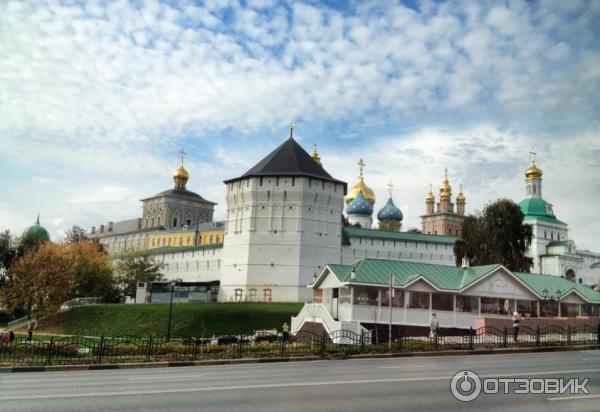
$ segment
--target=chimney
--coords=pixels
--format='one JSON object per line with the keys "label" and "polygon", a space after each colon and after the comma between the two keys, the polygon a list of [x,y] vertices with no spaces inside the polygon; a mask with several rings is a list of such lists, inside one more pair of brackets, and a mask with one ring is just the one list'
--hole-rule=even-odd
{"label": "chimney", "polygon": [[113,230],[113,222],[109,221],[108,224],[108,232],[112,232]]}
{"label": "chimney", "polygon": [[102,223],[100,226],[100,233],[104,233],[104,226]]}
{"label": "chimney", "polygon": [[469,268],[470,266],[469,258],[465,255],[462,259],[462,263],[461,267],[464,268]]}
{"label": "chimney", "polygon": [[91,229],[91,234],[95,234],[96,228],[96,226],[92,226]]}

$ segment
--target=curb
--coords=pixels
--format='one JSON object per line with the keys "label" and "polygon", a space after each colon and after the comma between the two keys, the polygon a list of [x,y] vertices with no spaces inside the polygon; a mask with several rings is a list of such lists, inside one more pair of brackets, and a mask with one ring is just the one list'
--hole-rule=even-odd
{"label": "curb", "polygon": [[468,350],[463,350],[393,353],[351,355],[339,354],[332,354],[325,357],[315,356],[262,358],[228,359],[202,360],[198,361],[173,361],[137,363],[103,364],[69,365],[29,366],[18,366],[0,367],[0,373],[48,372],[128,369],[138,369],[172,367],[199,366],[233,365],[240,364],[275,363],[326,360],[365,359],[390,358],[419,357],[454,356],[475,355],[489,355],[523,353],[592,350],[600,349],[600,344],[593,345],[559,346],[520,348],[511,348]]}

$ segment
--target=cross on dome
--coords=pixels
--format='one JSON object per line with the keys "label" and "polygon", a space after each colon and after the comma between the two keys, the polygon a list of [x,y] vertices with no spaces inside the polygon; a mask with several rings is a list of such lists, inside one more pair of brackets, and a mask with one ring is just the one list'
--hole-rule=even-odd
{"label": "cross on dome", "polygon": [[359,177],[362,181],[363,177],[363,169],[366,165],[361,157],[358,163],[357,163],[359,167]]}
{"label": "cross on dome", "polygon": [[389,190],[389,195],[391,199],[392,197],[392,192],[393,184],[391,180],[390,180],[387,186],[388,186]]}
{"label": "cross on dome", "polygon": [[293,138],[293,132],[296,126],[296,124],[294,120],[292,120],[290,127],[290,138]]}
{"label": "cross on dome", "polygon": [[529,151],[531,163],[534,164],[536,159],[535,158],[537,154],[534,147],[531,147],[533,148]]}
{"label": "cross on dome", "polygon": [[184,149],[183,149],[178,152],[181,156],[181,164],[183,165],[184,160],[184,156],[188,155],[187,154]]}

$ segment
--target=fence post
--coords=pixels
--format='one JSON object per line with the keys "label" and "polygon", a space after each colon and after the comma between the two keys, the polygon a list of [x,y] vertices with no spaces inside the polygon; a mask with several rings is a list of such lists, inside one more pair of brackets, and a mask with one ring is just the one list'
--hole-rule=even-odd
{"label": "fence post", "polygon": [[507,348],[507,344],[508,330],[506,326],[504,328],[503,343],[503,347]]}
{"label": "fence post", "polygon": [[597,339],[599,346],[600,344],[600,322],[597,327]]}
{"label": "fence post", "polygon": [[569,324],[567,327],[567,345],[570,345],[571,343],[571,334],[572,332],[571,327]]}
{"label": "fence post", "polygon": [[327,334],[324,330],[322,334],[321,345],[321,356],[324,356],[325,352],[326,338]]}
{"label": "fence post", "polygon": [[536,346],[540,346],[541,342],[540,329],[539,324],[536,328]]}
{"label": "fence post", "polygon": [[105,340],[104,336],[102,336],[99,343],[97,357],[97,361],[98,363],[102,363],[102,359],[104,346],[104,340]]}
{"label": "fence post", "polygon": [[49,345],[49,348],[47,356],[47,360],[46,364],[49,365],[51,365],[52,360],[52,356],[54,347],[54,337],[51,337]]}
{"label": "fence post", "polygon": [[282,335],[281,346],[281,351],[280,356],[283,357],[285,356],[285,349],[286,339],[285,334],[283,337]]}
{"label": "fence post", "polygon": [[146,355],[146,361],[150,361],[151,354],[153,341],[153,337],[151,334],[150,337],[148,341]]}
{"label": "fence post", "polygon": [[401,352],[403,344],[402,345],[403,337],[403,329],[401,326],[399,331],[398,338],[398,352]]}
{"label": "fence post", "polygon": [[474,333],[472,325],[470,328],[469,335],[469,349],[472,350],[474,349]]}
{"label": "fence post", "polygon": [[365,350],[365,336],[364,331],[365,330],[361,331],[361,336],[360,340],[361,346],[361,352],[364,352]]}
{"label": "fence post", "polygon": [[194,361],[197,360],[198,349],[199,345],[200,339],[196,337],[194,340],[195,343],[194,344],[193,359]]}
{"label": "fence post", "polygon": [[237,359],[242,358],[242,335],[240,335],[238,336],[237,347]]}

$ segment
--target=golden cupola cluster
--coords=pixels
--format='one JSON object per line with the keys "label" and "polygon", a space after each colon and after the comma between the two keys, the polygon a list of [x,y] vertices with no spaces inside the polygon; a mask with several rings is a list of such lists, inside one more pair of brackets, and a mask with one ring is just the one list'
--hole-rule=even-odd
{"label": "golden cupola cluster", "polygon": [[173,174],[173,178],[175,183],[175,187],[179,189],[186,189],[186,184],[189,179],[190,175],[184,167],[184,157],[187,153],[183,150],[180,151],[181,159],[181,163],[179,167],[175,170]]}
{"label": "golden cupola cluster", "polygon": [[535,162],[535,158],[536,154],[535,150],[532,149],[530,152],[531,158],[531,164],[529,168],[525,171],[525,175],[527,180],[540,179],[542,176],[542,169],[538,168]]}
{"label": "golden cupola cluster", "polygon": [[450,200],[452,193],[452,189],[448,179],[447,173],[447,169],[445,169],[445,178],[443,182],[442,186],[440,189],[440,200],[442,201],[446,200]]}
{"label": "golden cupola cluster", "polygon": [[363,169],[365,165],[362,157],[358,163],[359,169],[359,176],[358,180],[354,186],[349,189],[348,193],[345,198],[346,205],[351,202],[361,193],[364,197],[371,205],[375,205],[376,198],[374,193],[372,189],[365,184],[364,177]]}

